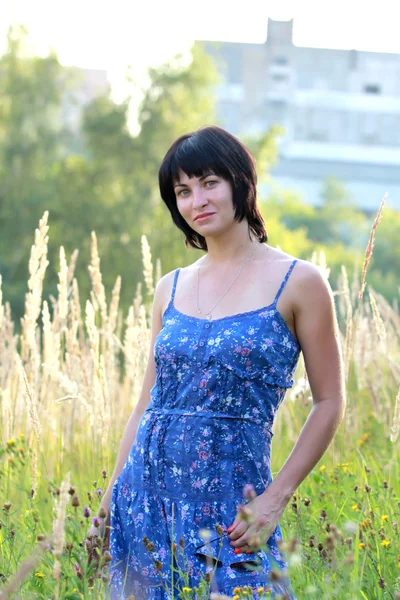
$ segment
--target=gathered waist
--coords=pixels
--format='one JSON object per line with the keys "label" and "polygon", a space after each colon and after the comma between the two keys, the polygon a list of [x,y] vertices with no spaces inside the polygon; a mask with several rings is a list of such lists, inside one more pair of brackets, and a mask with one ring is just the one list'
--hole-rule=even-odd
{"label": "gathered waist", "polygon": [[272,427],[273,423],[271,422],[264,421],[260,418],[258,418],[248,415],[234,415],[223,412],[203,411],[193,411],[185,409],[181,409],[165,407],[165,408],[152,406],[146,409],[145,413],[155,413],[161,415],[172,416],[176,415],[177,416],[192,417],[216,419],[226,419],[242,421],[254,424],[262,427],[268,430],[273,436]]}

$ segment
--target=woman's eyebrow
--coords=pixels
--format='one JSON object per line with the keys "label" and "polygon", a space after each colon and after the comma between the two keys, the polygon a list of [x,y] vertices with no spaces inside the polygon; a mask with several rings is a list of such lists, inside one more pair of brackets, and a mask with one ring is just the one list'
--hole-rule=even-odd
{"label": "woman's eyebrow", "polygon": [[[202,181],[206,178],[210,176],[216,176],[215,173],[211,172],[208,172],[199,177],[199,180]],[[176,182],[173,187],[183,186],[187,186],[187,184],[179,182]]]}

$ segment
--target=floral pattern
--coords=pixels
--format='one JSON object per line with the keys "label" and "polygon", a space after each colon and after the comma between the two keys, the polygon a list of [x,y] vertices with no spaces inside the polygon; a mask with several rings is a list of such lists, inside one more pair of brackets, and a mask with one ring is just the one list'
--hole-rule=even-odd
{"label": "floral pattern", "polygon": [[[300,355],[300,346],[275,305],[295,265],[294,260],[272,304],[263,308],[210,321],[186,315],[176,309],[173,302],[179,274],[176,270],[170,302],[163,316],[162,328],[155,341],[154,352],[157,376],[148,407],[140,421],[136,437],[125,465],[114,485],[111,506],[111,598],[125,599],[132,593],[136,599],[163,600],[171,597],[171,546],[174,541],[179,548],[173,557],[176,567],[189,575],[185,585],[196,586],[207,571],[213,571],[211,589],[230,595],[236,586],[249,585],[254,588],[271,585],[275,594],[286,592],[289,598],[294,599],[287,576],[284,584],[270,584],[268,575],[273,565],[285,572],[287,565],[277,546],[282,536],[279,524],[267,542],[268,551],[236,555],[226,536],[204,545],[202,530],[210,530],[212,539],[216,538],[215,526],[220,525],[225,531],[234,520],[238,506],[244,503],[243,487],[250,482],[259,495],[271,482],[271,446],[273,421],[287,389],[293,385],[292,377]],[[260,568],[249,570],[247,566],[261,562]],[[142,544],[145,536],[151,541],[150,547]],[[175,583],[179,586],[179,575],[174,572]],[[178,546],[182,537],[186,546]]]}

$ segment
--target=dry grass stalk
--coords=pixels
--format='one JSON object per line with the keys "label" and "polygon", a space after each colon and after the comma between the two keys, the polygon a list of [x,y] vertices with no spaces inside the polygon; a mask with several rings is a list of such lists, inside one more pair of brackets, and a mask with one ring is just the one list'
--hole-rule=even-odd
{"label": "dry grass stalk", "polygon": [[53,533],[54,543],[53,554],[58,561],[61,558],[64,544],[64,536],[65,514],[66,507],[69,499],[68,491],[70,487],[70,473],[67,473],[60,487],[60,494],[55,505],[55,518],[53,522]]}
{"label": "dry grass stalk", "polygon": [[376,230],[381,220],[384,206],[387,198],[388,194],[386,193],[383,198],[380,206],[377,213],[372,226],[369,239],[366,250],[365,255],[362,271],[361,284],[358,299],[360,303],[362,300],[366,285],[366,276],[368,268],[369,263],[373,253],[374,243]]}
{"label": "dry grass stalk", "polygon": [[349,373],[352,354],[353,327],[354,323],[353,322],[353,317],[351,307],[348,311],[346,326],[346,332],[343,351],[345,379],[348,380]]}
{"label": "dry grass stalk", "polygon": [[91,294],[93,306],[95,311],[100,307],[103,328],[107,328],[107,307],[105,289],[102,280],[102,275],[100,269],[100,260],[98,252],[97,240],[96,233],[93,231],[91,235],[92,239],[91,252],[91,264],[88,268],[91,277],[93,289]]}
{"label": "dry grass stalk", "polygon": [[75,271],[77,260],[79,253],[78,249],[75,249],[72,254],[70,260],[70,264],[68,268],[67,281],[67,285],[68,289],[70,289],[72,285],[74,273]]}
{"label": "dry grass stalk", "polygon": [[393,422],[391,430],[391,437],[390,435],[391,442],[395,443],[397,441],[400,430],[400,387],[399,389],[396,397],[395,404]]}
{"label": "dry grass stalk", "polygon": [[60,587],[59,587],[61,572],[61,559],[65,538],[65,534],[64,530],[65,524],[65,512],[69,497],[68,491],[70,487],[70,474],[68,473],[61,485],[59,497],[55,507],[55,518],[53,524],[53,540],[54,538],[53,554],[55,557],[55,561],[53,567],[53,576],[56,580],[55,599],[59,598]]}
{"label": "dry grass stalk", "polygon": [[57,284],[58,294],[58,315],[60,319],[63,326],[65,326],[66,321],[68,312],[68,266],[66,261],[65,252],[62,245],[60,248],[60,270],[58,274],[59,278],[59,284]]}
{"label": "dry grass stalk", "polygon": [[39,228],[35,232],[35,242],[31,249],[29,264],[29,269],[30,277],[28,281],[28,287],[29,291],[26,295],[25,308],[25,314],[22,319],[22,323],[23,338],[25,342],[24,346],[23,359],[26,360],[31,352],[31,360],[36,357],[37,352],[35,334],[37,320],[40,314],[43,283],[46,270],[49,263],[47,259],[48,239],[47,235],[49,228],[47,224],[48,216],[47,210],[39,223]]}
{"label": "dry grass stalk", "polygon": [[36,496],[37,484],[37,452],[36,448],[33,448],[32,465],[32,488],[31,493],[33,500]]}
{"label": "dry grass stalk", "polygon": [[327,279],[329,278],[330,273],[330,269],[327,265],[325,252],[322,250],[318,251],[320,252],[314,251],[311,258],[311,262],[317,266],[320,270],[323,276]]}
{"label": "dry grass stalk", "polygon": [[137,320],[139,318],[140,308],[142,304],[143,300],[142,293],[142,286],[141,282],[138,282],[136,289],[135,297],[134,300],[133,304],[134,308],[134,316]]}
{"label": "dry grass stalk", "polygon": [[90,301],[87,299],[86,306],[86,326],[89,338],[90,348],[90,353],[92,357],[93,363],[96,370],[98,369],[99,359],[99,333],[95,323],[95,311]]}
{"label": "dry grass stalk", "polygon": [[143,271],[144,278],[147,290],[149,296],[153,296],[154,292],[153,275],[153,269],[151,252],[146,235],[142,235],[141,239],[142,249]]}
{"label": "dry grass stalk", "polygon": [[374,326],[382,345],[382,349],[385,350],[386,348],[385,342],[387,337],[386,330],[384,323],[382,319],[374,296],[370,290],[369,295],[373,318]]}
{"label": "dry grass stalk", "polygon": [[32,426],[38,442],[40,441],[40,437],[42,432],[42,428],[38,416],[36,400],[28,382],[25,371],[20,358],[17,353],[15,356],[16,361],[19,371],[22,376],[24,383],[24,389],[25,387],[24,395],[28,408],[28,412]]}
{"label": "dry grass stalk", "polygon": [[118,313],[118,309],[120,297],[121,283],[121,278],[122,277],[118,276],[115,282],[114,287],[112,293],[112,298],[110,306],[109,315],[108,332],[112,335],[115,331],[117,323]]}

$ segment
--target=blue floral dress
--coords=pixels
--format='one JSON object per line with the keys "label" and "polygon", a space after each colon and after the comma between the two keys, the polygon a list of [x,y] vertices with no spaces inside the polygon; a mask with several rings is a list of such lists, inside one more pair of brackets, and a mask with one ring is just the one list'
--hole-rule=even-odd
{"label": "blue floral dress", "polygon": [[254,588],[271,586],[274,597],[294,598],[287,576],[272,584],[268,576],[271,569],[285,571],[287,565],[277,545],[282,536],[279,524],[267,542],[267,551],[236,555],[225,532],[233,522],[239,505],[244,505],[243,487],[251,482],[258,495],[272,482],[270,465],[273,422],[278,408],[293,383],[292,377],[299,359],[300,347],[275,305],[295,265],[294,259],[272,304],[262,308],[209,321],[186,315],[177,310],[173,303],[180,269],[175,274],[170,302],[163,315],[162,328],[155,341],[154,352],[157,376],[149,404],[140,421],[136,437],[125,465],[114,485],[111,504],[111,598],[124,599],[133,594],[136,600],[162,600],[171,598],[172,575],[175,588],[175,598],[179,598],[179,587],[196,587],[208,571],[212,590],[232,596],[234,587],[246,585]]}

